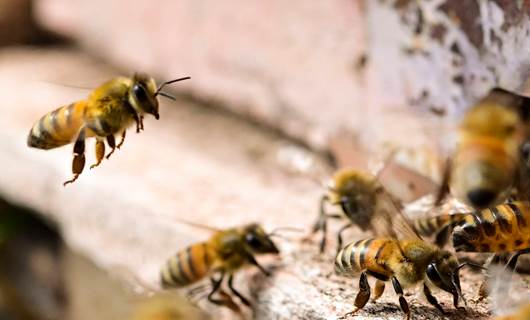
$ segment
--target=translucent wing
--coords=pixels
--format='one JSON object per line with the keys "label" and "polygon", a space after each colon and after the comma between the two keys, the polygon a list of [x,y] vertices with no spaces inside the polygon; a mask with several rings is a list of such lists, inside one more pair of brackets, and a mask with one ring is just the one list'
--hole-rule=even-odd
{"label": "translucent wing", "polygon": [[376,203],[372,219],[372,228],[376,236],[381,237],[390,237],[402,240],[403,239],[421,239],[418,233],[414,230],[413,225],[409,219],[403,214],[401,206],[398,201],[381,186],[381,187],[376,190]]}

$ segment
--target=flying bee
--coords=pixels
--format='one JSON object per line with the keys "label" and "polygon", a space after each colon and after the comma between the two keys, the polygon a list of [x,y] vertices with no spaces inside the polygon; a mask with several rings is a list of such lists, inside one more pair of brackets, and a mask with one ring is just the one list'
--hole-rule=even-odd
{"label": "flying bee", "polygon": [[[73,178],[65,182],[64,185],[74,182],[83,171],[85,164],[85,140],[90,137],[95,137],[96,141],[95,149],[96,163],[91,166],[91,169],[99,165],[105,156],[105,139],[111,150],[106,157],[110,157],[116,148],[120,148],[124,141],[127,128],[135,122],[137,132],[143,131],[143,118],[145,114],[150,114],[159,120],[159,103],[156,96],[160,95],[174,100],[175,98],[168,94],[161,91],[165,85],[191,78],[186,77],[164,82],[157,88],[154,79],[145,74],[137,73],[130,77],[117,77],[103,84],[92,92],[87,99],[78,101],[59,108],[45,115],[38,121],[34,125],[30,131],[27,140],[27,146],[46,150],[56,148],[74,142],[73,152],[74,156],[72,164]],[[116,146],[115,135],[121,134],[121,140]]]}
{"label": "flying bee", "polygon": [[446,166],[442,186],[437,200],[438,204],[449,191],[457,198],[477,209],[489,207],[502,202],[507,199],[513,187],[517,188],[517,177],[521,159],[521,147],[527,136],[526,124],[530,99],[496,87],[490,93],[467,112],[460,125],[457,148]]}
{"label": "flying bee", "polygon": [[[399,297],[399,303],[402,311],[410,318],[410,309],[408,303],[403,295],[403,288],[411,287],[419,283],[423,283],[423,291],[429,303],[437,308],[441,313],[445,312],[431,291],[437,288],[452,294],[454,307],[458,308],[459,298],[465,300],[461,292],[459,277],[459,269],[466,265],[473,265],[469,263],[459,264],[457,258],[451,253],[425,241],[416,233],[408,219],[400,212],[399,208],[387,205],[384,210],[376,211],[372,220],[374,227],[383,229],[379,234],[389,234],[385,236],[366,239],[350,243],[340,250],[335,259],[335,270],[339,275],[354,276],[360,275],[359,284],[359,291],[354,302],[355,309],[347,314],[352,314],[363,308],[369,300],[371,293],[371,289],[367,279],[369,275],[376,279],[374,291],[374,300],[378,299],[384,291],[386,281],[391,281],[395,292]],[[384,201],[389,205],[392,201]]]}
{"label": "flying bee", "polygon": [[[321,197],[319,214],[317,222],[313,226],[313,233],[322,230],[323,236],[320,245],[320,251],[323,252],[326,244],[327,222],[327,218],[340,218],[345,215],[350,221],[339,230],[337,237],[337,253],[342,246],[342,232],[356,224],[362,231],[378,231],[374,227],[372,219],[375,211],[386,210],[388,206],[387,201],[396,202],[381,184],[376,176],[367,173],[352,169],[344,169],[336,172],[328,186],[329,192]],[[326,212],[326,204],[328,203],[332,205],[339,206],[342,214],[330,214]]]}
{"label": "flying bee", "polygon": [[[233,287],[234,273],[246,265],[255,265],[263,273],[268,276],[269,272],[260,265],[255,258],[256,255],[269,254],[279,255],[279,251],[271,237],[274,233],[267,234],[259,224],[250,224],[242,227],[216,231],[208,241],[195,244],[179,252],[169,259],[161,271],[161,283],[163,288],[181,288],[193,284],[206,277],[210,277],[213,288],[208,295],[208,300],[214,304],[227,306],[234,311],[232,298],[221,289],[222,281],[228,276],[228,286],[230,290],[244,304],[250,307],[250,301]],[[216,273],[220,274],[218,279],[213,278]],[[215,297],[216,293],[222,293],[221,297]]]}

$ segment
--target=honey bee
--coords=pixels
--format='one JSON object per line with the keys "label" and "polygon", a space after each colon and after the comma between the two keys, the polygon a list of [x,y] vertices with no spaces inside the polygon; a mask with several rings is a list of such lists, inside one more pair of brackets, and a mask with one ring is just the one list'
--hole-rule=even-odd
{"label": "honey bee", "polygon": [[[327,222],[327,218],[340,218],[344,216],[348,218],[349,222],[341,228],[337,235],[337,252],[342,246],[342,232],[356,224],[362,231],[377,231],[378,229],[374,227],[372,217],[376,211],[387,210],[388,205],[387,201],[396,202],[381,184],[376,176],[353,169],[344,169],[336,172],[329,187],[329,192],[321,197],[319,214],[317,222],[313,226],[312,232],[322,231],[323,235],[320,245],[320,252],[324,252],[326,244]],[[341,214],[330,214],[326,212],[326,203],[340,207]],[[390,205],[395,206],[395,202]]]}
{"label": "honey bee", "polygon": [[[259,224],[250,224],[242,227],[216,231],[208,241],[192,245],[172,256],[161,270],[161,283],[163,288],[181,288],[193,284],[206,277],[210,277],[213,288],[208,295],[208,300],[214,304],[227,306],[234,311],[233,303],[230,297],[222,291],[221,286],[224,279],[228,276],[228,286],[230,290],[244,304],[250,307],[250,301],[233,287],[234,272],[249,264],[254,265],[263,273],[268,276],[270,273],[257,262],[254,255],[269,254],[279,255],[279,251],[275,244],[270,238],[272,234],[267,234]],[[217,280],[213,277],[216,273],[220,275]],[[221,293],[221,298],[215,297],[216,293]]]}
{"label": "honey bee", "polygon": [[132,320],[206,320],[211,318],[204,314],[183,297],[172,295],[165,293],[157,293],[152,296],[139,301],[134,307]]}
{"label": "honey bee", "polygon": [[518,307],[520,308],[511,314],[496,317],[495,320],[526,320],[530,319],[530,302],[528,302]]}
{"label": "honey bee", "polygon": [[[90,137],[95,137],[96,141],[95,149],[96,161],[90,168],[98,167],[105,155],[105,139],[111,150],[106,157],[110,157],[116,149],[121,147],[124,141],[127,128],[135,122],[137,132],[143,131],[143,114],[150,114],[159,119],[159,108],[158,95],[173,99],[174,97],[161,91],[165,85],[191,78],[186,77],[164,82],[157,88],[154,79],[145,74],[137,73],[130,77],[117,77],[103,84],[92,92],[87,99],[78,101],[59,108],[45,115],[35,123],[29,133],[27,140],[27,146],[46,150],[59,147],[74,142],[73,152],[74,156],[72,164],[73,178],[65,182],[64,185],[75,182],[85,167],[85,140]],[[121,140],[116,146],[115,135],[121,134]]]}
{"label": "honey bee", "polygon": [[360,274],[359,285],[359,290],[354,303],[355,309],[348,314],[352,314],[363,308],[370,298],[371,290],[367,277],[371,276],[375,278],[374,300],[378,299],[383,293],[386,281],[391,281],[395,292],[399,297],[399,303],[402,311],[410,318],[410,309],[408,303],[403,295],[403,288],[414,286],[419,283],[423,283],[423,290],[428,302],[444,313],[443,309],[431,292],[432,289],[438,288],[450,293],[453,297],[453,303],[456,309],[460,298],[465,300],[461,292],[459,277],[459,269],[466,265],[473,265],[469,262],[459,264],[457,258],[450,252],[442,249],[421,239],[414,230],[411,223],[401,213],[396,206],[392,212],[388,206],[386,211],[377,211],[377,216],[373,218],[374,226],[379,227],[389,224],[394,231],[393,235],[366,239],[350,243],[340,250],[335,259],[335,271],[339,274],[349,276],[356,276]]}
{"label": "honey bee", "polygon": [[449,191],[457,198],[477,209],[489,207],[502,202],[507,199],[513,187],[517,188],[517,179],[518,171],[521,161],[521,147],[527,137],[526,126],[530,99],[496,87],[484,98],[466,113],[460,125],[457,148],[446,167],[444,178],[437,201],[438,204]]}

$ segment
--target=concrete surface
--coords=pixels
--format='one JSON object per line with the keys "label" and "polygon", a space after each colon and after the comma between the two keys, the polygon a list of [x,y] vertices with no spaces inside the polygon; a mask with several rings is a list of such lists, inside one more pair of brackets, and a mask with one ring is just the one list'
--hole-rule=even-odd
{"label": "concrete surface", "polygon": [[[184,219],[222,228],[253,221],[262,222],[267,229],[279,226],[296,226],[307,230],[315,218],[317,205],[322,189],[309,177],[293,173],[293,162],[310,159],[320,163],[319,158],[274,134],[256,128],[232,116],[182,100],[175,103],[162,102],[160,121],[145,119],[145,131],[138,135],[130,131],[122,149],[96,169],[86,171],[75,184],[64,188],[61,183],[70,176],[71,147],[48,151],[29,149],[25,144],[27,132],[35,120],[48,110],[86,96],[87,90],[63,86],[92,86],[119,72],[75,50],[64,48],[39,49],[19,48],[0,51],[0,149],[0,193],[11,202],[34,208],[57,223],[69,246],[88,257],[106,270],[130,281],[156,286],[159,268],[169,256],[190,243],[206,239],[210,233],[179,223],[175,219]],[[317,243],[300,241],[301,235],[288,234],[292,241],[280,240],[281,259],[264,258],[262,263],[277,270],[271,278],[264,278],[254,268],[237,275],[238,287],[258,301],[253,312],[256,319],[335,319],[351,309],[357,281],[334,276],[332,269],[332,250],[323,256],[317,255]],[[355,319],[402,318],[393,293],[389,289],[379,303],[367,306]],[[421,299],[407,295],[417,319],[437,319],[441,316]],[[463,314],[452,311],[448,317],[452,319],[488,319],[487,304],[470,305],[470,313]],[[462,280],[464,293],[469,298],[476,296],[479,276],[466,271]],[[234,314],[201,302],[216,318],[233,319]],[[184,82],[175,87],[175,92],[186,92],[189,84]],[[441,294],[440,301],[450,311],[449,296]],[[332,223],[330,237],[339,227],[341,223]],[[349,235],[352,239],[363,236],[354,230]],[[88,146],[88,164],[94,159]]]}

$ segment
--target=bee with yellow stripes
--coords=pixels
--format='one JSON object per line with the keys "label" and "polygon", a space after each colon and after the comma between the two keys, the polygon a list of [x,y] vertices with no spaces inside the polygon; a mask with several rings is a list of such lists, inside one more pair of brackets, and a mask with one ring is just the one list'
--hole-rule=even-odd
{"label": "bee with yellow stripes", "polygon": [[444,179],[437,198],[437,204],[441,203],[446,194],[450,191],[453,196],[477,209],[487,208],[503,202],[510,196],[513,188],[520,192],[525,191],[518,184],[519,169],[522,164],[522,151],[523,143],[528,137],[528,121],[530,109],[530,99],[500,88],[493,88],[490,93],[468,111],[461,122],[458,135],[458,144],[456,149],[445,169]]}
{"label": "bee with yellow stripes", "polygon": [[[453,303],[456,309],[460,298],[465,301],[461,291],[459,279],[459,269],[471,263],[459,264],[457,258],[451,253],[425,241],[417,234],[412,225],[396,206],[392,209],[388,204],[384,210],[374,212],[373,223],[374,227],[383,229],[379,234],[385,234],[389,235],[355,241],[349,244],[340,250],[335,259],[335,271],[339,274],[347,276],[355,276],[360,275],[359,284],[359,291],[354,302],[355,309],[347,315],[354,314],[365,306],[371,295],[371,290],[368,280],[368,276],[374,277],[376,281],[374,292],[374,300],[378,299],[382,294],[385,288],[385,282],[391,281],[394,290],[399,297],[399,303],[402,311],[410,318],[410,308],[404,296],[403,288],[412,287],[420,283],[423,283],[423,292],[429,303],[437,308],[441,313],[445,312],[433,294],[431,290],[440,289],[449,293],[453,296]],[[386,200],[387,204],[392,203]]]}
{"label": "bee with yellow stripes", "polygon": [[[127,127],[136,122],[136,132],[143,130],[143,118],[144,114],[150,114],[159,120],[159,103],[156,96],[160,95],[173,99],[175,98],[170,95],[161,91],[164,86],[178,81],[190,79],[186,77],[164,82],[157,88],[154,79],[145,74],[138,73],[131,77],[117,77],[103,84],[92,92],[87,99],[78,101],[59,108],[45,115],[38,121],[34,125],[30,131],[27,140],[27,146],[46,150],[56,148],[74,142],[72,168],[73,178],[63,183],[64,185],[74,182],[82,172],[85,165],[85,139],[95,136],[96,142],[95,150],[96,156],[96,163],[91,168],[98,166],[105,156],[105,140],[111,149],[107,158],[114,152],[115,148],[120,148],[124,141]],[[115,138],[116,134],[121,134],[121,141],[116,145]]]}
{"label": "bee with yellow stripes", "polygon": [[[230,290],[244,304],[250,307],[250,301],[233,287],[234,273],[246,265],[254,265],[267,276],[269,272],[260,265],[255,258],[256,255],[267,254],[279,254],[279,250],[271,239],[272,234],[267,234],[259,224],[250,224],[245,226],[218,231],[214,233],[208,241],[195,244],[179,252],[169,259],[161,271],[161,283],[163,288],[182,288],[195,283],[206,277],[210,277],[213,287],[208,296],[208,300],[215,304],[229,306],[234,302],[226,294],[220,296],[223,298],[215,297],[216,293],[220,292],[223,281],[228,275],[228,286]],[[213,278],[215,274],[220,274],[218,279]]]}

